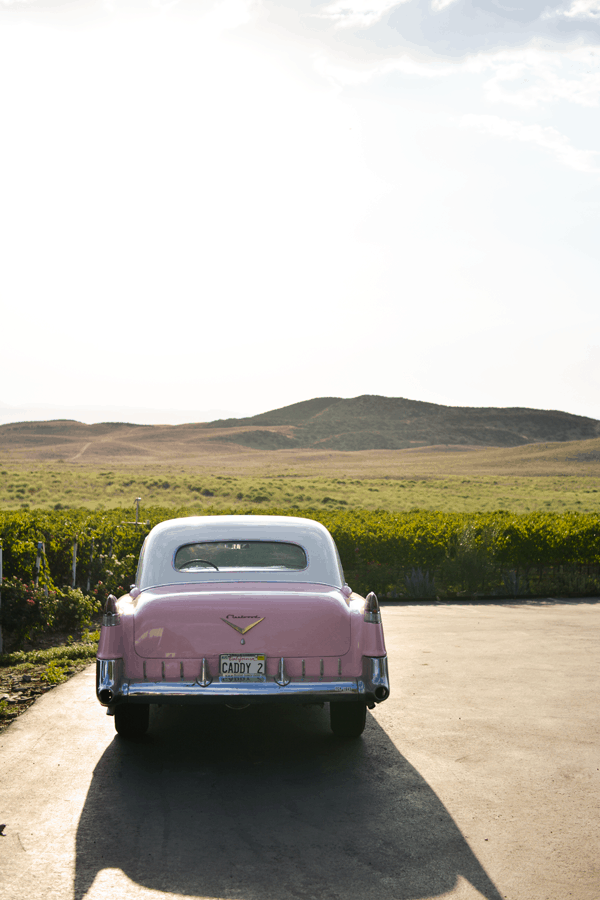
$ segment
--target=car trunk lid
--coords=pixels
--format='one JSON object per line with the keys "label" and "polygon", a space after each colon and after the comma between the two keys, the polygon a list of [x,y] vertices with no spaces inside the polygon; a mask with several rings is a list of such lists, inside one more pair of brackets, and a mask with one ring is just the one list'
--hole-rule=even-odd
{"label": "car trunk lid", "polygon": [[138,655],[144,658],[169,659],[199,658],[228,653],[264,653],[268,656],[300,657],[307,656],[341,656],[348,652],[350,645],[350,613],[344,597],[338,589],[320,585],[301,585],[230,584],[217,587],[207,585],[200,590],[197,585],[159,588],[141,592],[134,615],[135,648]]}

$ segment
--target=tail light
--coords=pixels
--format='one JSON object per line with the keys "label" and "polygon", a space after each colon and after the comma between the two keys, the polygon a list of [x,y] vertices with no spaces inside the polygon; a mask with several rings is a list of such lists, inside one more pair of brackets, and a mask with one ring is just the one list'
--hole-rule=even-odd
{"label": "tail light", "polygon": [[381,624],[381,617],[379,603],[376,595],[374,592],[370,592],[367,596],[364,611],[364,621],[370,623],[377,624]]}
{"label": "tail light", "polygon": [[110,593],[105,604],[102,624],[106,626],[114,626],[120,624],[120,617],[117,602],[117,598]]}

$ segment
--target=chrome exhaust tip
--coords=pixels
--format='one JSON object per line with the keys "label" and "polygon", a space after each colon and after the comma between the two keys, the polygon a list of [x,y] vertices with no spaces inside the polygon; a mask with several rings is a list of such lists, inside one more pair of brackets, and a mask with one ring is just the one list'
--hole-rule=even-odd
{"label": "chrome exhaust tip", "polygon": [[98,692],[98,697],[100,701],[103,705],[109,705],[112,701],[114,696],[112,691],[108,689],[103,689]]}

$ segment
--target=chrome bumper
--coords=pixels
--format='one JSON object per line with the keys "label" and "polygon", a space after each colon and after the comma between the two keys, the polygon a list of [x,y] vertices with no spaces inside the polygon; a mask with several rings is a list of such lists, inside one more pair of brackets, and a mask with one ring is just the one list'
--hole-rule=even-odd
{"label": "chrome bumper", "polygon": [[288,702],[315,703],[364,700],[370,708],[386,699],[390,692],[387,657],[363,657],[362,677],[351,679],[322,678],[317,680],[279,678],[270,676],[265,681],[235,681],[217,678],[208,682],[162,681],[158,682],[132,681],[124,678],[123,659],[97,660],[97,696],[100,702],[111,714],[116,705],[126,702],[165,704],[206,703],[226,703],[237,700],[249,703],[280,701]]}

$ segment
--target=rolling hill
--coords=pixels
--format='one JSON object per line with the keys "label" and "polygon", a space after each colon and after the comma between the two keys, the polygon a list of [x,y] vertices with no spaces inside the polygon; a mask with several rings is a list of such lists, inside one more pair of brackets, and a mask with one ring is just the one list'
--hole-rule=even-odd
{"label": "rolling hill", "polygon": [[[248,418],[223,420],[204,425],[205,429],[219,428],[220,434],[214,440],[231,442],[259,449],[306,448],[353,451],[366,450],[388,450],[441,445],[481,447],[512,447],[532,443],[583,440],[600,436],[600,421],[563,412],[518,408],[486,408],[452,407],[401,398],[365,395],[353,399],[319,398],[295,404]],[[229,429],[230,433],[222,434],[222,429]]]}
{"label": "rolling hill", "polygon": [[591,440],[600,437],[600,421],[563,412],[518,408],[481,408],[451,407],[399,398],[366,395],[350,399],[316,398],[250,417],[180,425],[135,425],[124,423],[103,423],[88,425],[71,420],[13,423],[0,426],[0,452],[25,458],[78,460],[85,456],[86,461],[112,459],[131,462],[197,454],[226,453],[235,448],[267,452],[283,450],[308,451],[378,451],[415,450],[431,447],[450,449],[516,448],[523,445]]}

